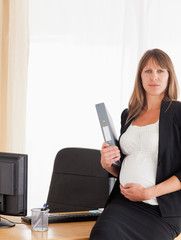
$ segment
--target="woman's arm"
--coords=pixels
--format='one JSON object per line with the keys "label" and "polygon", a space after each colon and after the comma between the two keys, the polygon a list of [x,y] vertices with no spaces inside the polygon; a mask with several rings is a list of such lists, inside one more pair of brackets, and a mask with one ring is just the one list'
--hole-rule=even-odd
{"label": "woman's arm", "polygon": [[156,197],[180,190],[181,190],[181,183],[179,179],[175,176],[173,176],[168,179],[154,186],[147,188],[145,188],[139,184],[131,183],[127,184],[124,186],[120,185],[120,189],[122,194],[127,198],[132,201],[139,201],[148,200],[152,198]]}
{"label": "woman's arm", "polygon": [[180,190],[181,190],[181,183],[179,179],[175,176],[173,176],[168,179],[150,188],[148,188],[147,193],[150,198],[157,197],[163,195]]}
{"label": "woman's arm", "polygon": [[113,175],[113,176],[118,177],[119,171],[119,166],[115,165],[112,164],[120,159],[120,151],[118,147],[116,146],[109,146],[106,142],[104,143],[103,143],[101,151],[101,163],[103,168]]}

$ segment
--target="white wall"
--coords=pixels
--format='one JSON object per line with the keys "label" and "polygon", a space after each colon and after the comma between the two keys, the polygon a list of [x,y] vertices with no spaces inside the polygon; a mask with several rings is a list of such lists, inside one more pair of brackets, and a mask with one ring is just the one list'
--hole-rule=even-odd
{"label": "white wall", "polygon": [[58,151],[65,147],[83,147],[100,149],[103,139],[95,108],[96,103],[105,102],[114,122],[118,135],[120,127],[120,113],[127,105],[133,86],[138,60],[145,50],[155,47],[163,49],[174,59],[177,75],[181,77],[181,71],[179,67],[181,50],[180,46],[181,36],[177,25],[181,19],[178,10],[181,6],[180,0],[159,0],[155,1],[139,0],[39,0],[30,0],[30,48],[28,90],[27,123],[27,152],[29,156],[29,210],[33,207],[40,207],[46,200],[55,156]]}
{"label": "white wall", "polygon": [[[120,102],[121,75],[119,67],[121,63],[120,33],[118,30],[120,27],[119,2],[112,4],[107,0],[104,5],[102,1],[37,1],[30,1],[31,16],[30,14],[31,32],[28,88],[27,135],[27,149],[29,156],[29,208],[41,206],[46,200],[52,169],[54,159],[57,151],[65,147],[83,147],[100,149],[103,139],[95,107],[95,103],[105,102],[115,122],[116,128],[119,134],[121,105]],[[36,13],[41,7],[41,14]]]}

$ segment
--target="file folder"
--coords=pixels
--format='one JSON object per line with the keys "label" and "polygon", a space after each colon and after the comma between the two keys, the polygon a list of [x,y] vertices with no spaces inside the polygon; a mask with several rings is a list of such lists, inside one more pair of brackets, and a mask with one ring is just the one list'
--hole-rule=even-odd
{"label": "file folder", "polygon": [[[106,109],[105,105],[104,103],[100,103],[95,105],[96,107],[98,117],[104,139],[104,141],[110,145],[111,146],[118,146],[118,140],[117,140],[115,131],[113,123],[110,115]],[[119,161],[115,163],[118,164],[119,164]]]}

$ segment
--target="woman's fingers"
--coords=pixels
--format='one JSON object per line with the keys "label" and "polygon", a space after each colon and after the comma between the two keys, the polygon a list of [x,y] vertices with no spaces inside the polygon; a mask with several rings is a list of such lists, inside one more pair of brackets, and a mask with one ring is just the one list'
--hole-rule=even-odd
{"label": "woman's fingers", "polygon": [[111,164],[119,160],[120,158],[120,151],[118,147],[116,146],[110,146],[106,143],[103,143],[101,151],[101,162],[103,166],[103,167],[113,165]]}

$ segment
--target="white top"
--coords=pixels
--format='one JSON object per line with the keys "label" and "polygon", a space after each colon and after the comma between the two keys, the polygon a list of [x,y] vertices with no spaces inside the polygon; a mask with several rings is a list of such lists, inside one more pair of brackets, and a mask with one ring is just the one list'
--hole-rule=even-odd
{"label": "white top", "polygon": [[[145,187],[150,187],[155,185],[156,178],[157,164],[158,158],[159,124],[159,120],[156,123],[144,126],[130,125],[125,133],[121,136],[120,141],[120,145],[122,152],[126,155],[124,159],[122,164],[119,178],[120,182],[123,186],[127,183],[136,183],[140,184]],[[158,205],[157,198],[151,198],[153,199],[143,201],[152,205]]]}

